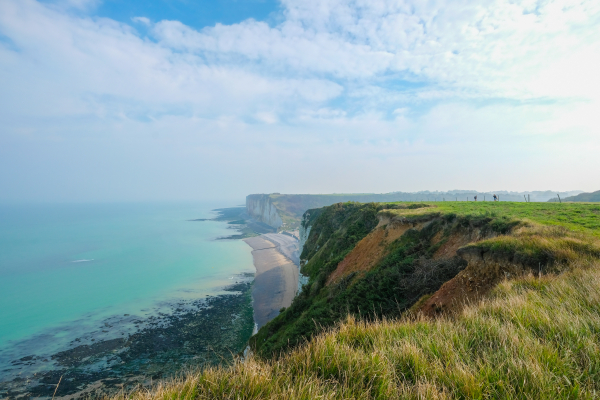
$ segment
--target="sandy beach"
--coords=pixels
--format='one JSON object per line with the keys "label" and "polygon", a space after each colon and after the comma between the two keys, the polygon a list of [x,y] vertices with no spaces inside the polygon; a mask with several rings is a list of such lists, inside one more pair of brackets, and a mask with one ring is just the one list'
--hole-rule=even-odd
{"label": "sandy beach", "polygon": [[289,236],[278,234],[268,234],[243,240],[253,249],[252,254],[256,272],[253,293],[253,302],[255,321],[259,328],[278,315],[281,308],[290,306],[298,288],[299,271],[297,266],[292,259],[297,257],[293,251],[297,251],[297,241]]}
{"label": "sandy beach", "polygon": [[297,239],[291,236],[286,235],[284,234],[268,233],[261,236],[270,241],[277,246],[277,250],[293,262],[299,267],[299,243]]}

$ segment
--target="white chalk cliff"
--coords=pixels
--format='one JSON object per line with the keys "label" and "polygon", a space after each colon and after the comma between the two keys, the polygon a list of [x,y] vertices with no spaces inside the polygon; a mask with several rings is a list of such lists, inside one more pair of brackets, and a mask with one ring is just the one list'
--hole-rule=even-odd
{"label": "white chalk cliff", "polygon": [[280,228],[282,226],[283,222],[279,214],[277,209],[272,202],[270,196],[266,194],[254,194],[246,196],[246,210],[247,214],[257,221],[262,222],[276,229]]}

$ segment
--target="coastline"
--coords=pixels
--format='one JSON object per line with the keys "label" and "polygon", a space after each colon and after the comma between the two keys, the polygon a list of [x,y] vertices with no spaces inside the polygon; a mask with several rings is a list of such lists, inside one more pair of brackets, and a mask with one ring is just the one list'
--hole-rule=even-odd
{"label": "coastline", "polygon": [[264,235],[243,239],[252,249],[253,261],[256,271],[252,293],[255,324],[259,329],[279,314],[281,308],[290,306],[297,292],[299,277],[299,270],[297,260],[298,241],[289,236],[281,234],[270,233]]}
{"label": "coastline", "polygon": [[[0,348],[0,398],[44,398],[69,399],[80,397],[101,398],[141,387],[149,388],[159,380],[176,376],[183,371],[202,368],[209,365],[223,365],[233,362],[234,356],[245,348],[254,328],[254,314],[252,294],[254,274],[250,268],[247,249],[243,243],[235,246],[244,257],[244,269],[227,267],[242,265],[234,259],[229,264],[213,263],[220,268],[218,281],[208,274],[207,282],[215,282],[198,289],[185,287],[171,296],[151,302],[138,310],[110,313],[97,320],[87,316],[51,327],[37,334],[17,339],[10,347]],[[216,217],[204,219],[175,219],[175,224],[193,224],[205,221],[218,221],[218,234],[202,237],[205,243],[214,242],[217,248],[225,246],[221,240],[222,228],[239,231],[243,234],[256,234],[242,231],[246,226],[241,218],[242,206],[212,210]],[[93,257],[76,255],[72,258],[77,261]],[[64,342],[57,343],[54,335],[59,335]],[[202,231],[201,227],[193,227],[192,232]]]}
{"label": "coastline", "polygon": [[[211,240],[242,239],[250,247],[256,274],[249,272],[232,275],[231,284],[221,287],[218,294],[199,297],[177,298],[156,305],[139,313],[110,315],[76,336],[69,343],[50,352],[29,351],[18,356],[1,352],[0,359],[11,365],[0,373],[0,398],[36,397],[41,398],[54,396],[58,380],[62,379],[56,398],[69,399],[77,397],[101,398],[122,391],[126,392],[138,387],[150,387],[158,380],[175,376],[183,370],[201,368],[208,365],[226,364],[234,360],[230,356],[239,352],[245,347],[255,328],[259,328],[278,315],[281,308],[290,306],[297,292],[299,283],[299,244],[295,237],[271,232],[265,227],[246,218],[241,207],[212,210],[217,214],[214,218],[186,220],[192,222],[216,221],[226,223],[228,228],[239,232],[226,237],[216,237]],[[71,332],[71,328],[65,325],[59,329]]]}
{"label": "coastline", "polygon": [[[120,328],[124,324],[136,323],[135,331],[125,336],[104,340],[80,340],[79,344],[50,355],[32,355],[13,362],[14,374],[0,381],[0,398],[51,398],[56,388],[56,383],[63,377],[55,399],[91,398],[98,399],[143,387],[148,388],[157,380],[176,376],[182,371],[229,363],[234,359],[230,356],[242,350],[251,336],[254,323],[251,302],[252,274],[247,273],[235,276],[236,282],[223,289],[222,293],[192,300],[178,300],[170,305],[171,311],[145,317],[132,315],[120,318],[116,316],[105,322],[102,327]],[[35,369],[44,363],[49,364],[43,369]]]}

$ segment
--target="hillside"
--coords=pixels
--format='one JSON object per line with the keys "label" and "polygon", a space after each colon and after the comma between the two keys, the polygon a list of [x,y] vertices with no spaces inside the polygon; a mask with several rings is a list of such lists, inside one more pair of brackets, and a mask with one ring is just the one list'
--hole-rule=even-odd
{"label": "hillside", "polygon": [[568,203],[426,202],[420,203],[342,203],[306,212],[302,224],[308,236],[302,252],[303,271],[310,279],[292,305],[250,339],[256,355],[231,367],[206,370],[142,396],[146,398],[222,398],[231,399],[320,398],[335,399],[358,398],[596,398],[600,387],[600,205]]}
{"label": "hillside", "polygon": [[[546,272],[566,263],[572,255],[563,253],[562,245],[574,246],[579,239],[586,243],[596,243],[594,237],[600,233],[600,206],[576,204],[486,202],[438,202],[434,203],[397,203],[377,204],[341,203],[328,207],[307,212],[303,225],[309,228],[310,234],[301,254],[302,273],[309,277],[309,282],[290,307],[261,329],[251,340],[259,354],[272,355],[300,343],[344,318],[348,313],[371,317],[398,317],[426,295],[432,294],[465,269],[478,269],[483,267],[473,254],[488,252],[487,258],[498,259],[489,275],[469,273],[482,276],[473,285],[479,295],[492,287],[507,274],[517,275],[541,268]],[[590,252],[585,244],[579,251]],[[585,232],[582,240],[576,232]]]}
{"label": "hillside", "polygon": [[[563,198],[562,201],[567,202],[600,202],[600,191],[594,191],[596,192],[588,193],[581,193],[577,195]],[[557,202],[560,200],[556,199],[550,199],[549,202]]]}

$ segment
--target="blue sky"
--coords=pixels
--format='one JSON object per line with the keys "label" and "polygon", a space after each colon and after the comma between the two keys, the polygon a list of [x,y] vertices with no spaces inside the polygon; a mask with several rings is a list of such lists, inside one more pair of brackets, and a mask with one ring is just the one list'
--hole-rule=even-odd
{"label": "blue sky", "polygon": [[0,201],[95,201],[237,199],[254,192],[318,193],[335,192],[384,192],[472,188],[480,190],[599,190],[594,174],[600,167],[600,74],[600,2],[589,0],[488,0],[476,2],[463,0],[232,1],[1,0],[0,5],[0,186]]}
{"label": "blue sky", "polygon": [[93,12],[94,15],[113,19],[125,23],[129,23],[133,17],[146,17],[152,21],[169,20],[175,20],[196,29],[201,29],[207,26],[213,26],[218,23],[227,25],[241,22],[250,18],[261,21],[266,21],[276,18],[275,14],[279,8],[279,2],[270,0],[164,0],[146,1],[132,0],[128,1],[114,0],[107,0],[100,3]]}

